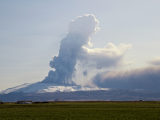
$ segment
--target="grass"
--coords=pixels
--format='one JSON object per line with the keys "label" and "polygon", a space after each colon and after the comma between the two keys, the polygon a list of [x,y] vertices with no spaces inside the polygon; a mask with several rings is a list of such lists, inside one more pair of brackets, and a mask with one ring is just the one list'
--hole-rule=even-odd
{"label": "grass", "polygon": [[140,102],[63,102],[43,103],[33,104],[27,105],[23,105],[12,103],[10,103],[0,104],[0,120],[49,120],[47,119],[56,120],[160,120],[160,102],[147,102],[144,101]]}

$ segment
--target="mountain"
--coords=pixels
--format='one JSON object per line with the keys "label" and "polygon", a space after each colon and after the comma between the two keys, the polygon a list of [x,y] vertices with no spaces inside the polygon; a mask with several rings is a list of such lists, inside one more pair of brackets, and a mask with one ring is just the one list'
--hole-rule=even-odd
{"label": "mountain", "polygon": [[21,100],[43,101],[54,101],[58,99],[66,101],[134,101],[145,100],[149,101],[152,100],[152,101],[156,100],[160,100],[160,93],[158,92],[150,92],[135,90],[112,89],[106,88],[101,88],[95,87],[95,88],[80,86],[62,85],[46,83],[37,82],[35,83],[26,83],[19,86],[18,86],[4,90],[0,92],[0,100],[2,100],[4,102],[15,102]]}
{"label": "mountain", "polygon": [[79,85],[75,86],[69,85],[62,85],[47,83],[37,82],[35,83],[27,83],[11,88],[9,88],[0,92],[0,94],[16,93],[20,92],[25,93],[40,93],[55,92],[66,92],[81,91],[86,91],[101,90],[110,90],[109,88],[105,88],[91,87],[86,87]]}

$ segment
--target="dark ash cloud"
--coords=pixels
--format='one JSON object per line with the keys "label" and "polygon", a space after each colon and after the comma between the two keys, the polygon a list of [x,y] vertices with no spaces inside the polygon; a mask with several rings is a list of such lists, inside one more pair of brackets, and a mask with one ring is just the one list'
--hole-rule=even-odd
{"label": "dark ash cloud", "polygon": [[146,68],[132,70],[128,71],[118,71],[120,72],[114,71],[110,71],[96,75],[93,79],[93,83],[99,87],[113,88],[116,89],[139,89],[143,90],[160,92],[160,67],[152,67],[154,66]]}
{"label": "dark ash cloud", "polygon": [[83,71],[83,75],[86,76],[87,74],[87,70],[85,71]]}

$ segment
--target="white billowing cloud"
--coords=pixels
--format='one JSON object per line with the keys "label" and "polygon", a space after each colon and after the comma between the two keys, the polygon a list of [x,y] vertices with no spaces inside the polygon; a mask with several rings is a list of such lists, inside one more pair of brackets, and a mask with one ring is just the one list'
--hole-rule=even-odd
{"label": "white billowing cloud", "polygon": [[113,45],[115,44],[109,43],[103,48],[98,48],[90,49],[84,46],[82,46],[81,52],[79,54],[79,59],[82,61],[88,61],[86,62],[96,64],[96,67],[99,68],[104,67],[108,67],[120,65],[124,64],[123,58],[124,54],[127,50],[131,49],[132,44],[127,45],[125,44],[121,44],[117,46]]}
{"label": "white billowing cloud", "polygon": [[69,28],[68,32],[69,34],[74,33],[78,33],[82,35],[86,35],[88,36],[92,35],[92,34],[97,32],[100,28],[96,26],[100,25],[99,24],[99,21],[96,19],[94,15],[90,14],[85,14],[82,16],[80,16],[76,18],[77,19],[71,21],[68,26]]}
{"label": "white billowing cloud", "polygon": [[155,59],[148,62],[152,65],[160,65],[160,57],[158,57]]}
{"label": "white billowing cloud", "polygon": [[90,14],[85,14],[82,16],[80,16],[76,18],[77,19],[71,21],[68,26],[69,27],[68,34],[69,36],[69,34],[73,35],[71,34],[77,35],[75,34],[85,37],[85,45],[90,46],[93,44],[90,44],[90,39],[91,41],[90,37],[92,34],[96,34],[100,29],[101,28],[97,27],[99,25],[99,21],[96,19],[94,15]]}

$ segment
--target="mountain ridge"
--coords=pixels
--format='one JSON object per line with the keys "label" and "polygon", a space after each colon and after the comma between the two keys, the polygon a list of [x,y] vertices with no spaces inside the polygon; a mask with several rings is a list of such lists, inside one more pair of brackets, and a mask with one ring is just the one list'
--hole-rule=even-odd
{"label": "mountain ridge", "polygon": [[105,88],[93,87],[89,87],[78,85],[61,85],[48,83],[36,82],[34,83],[25,83],[21,85],[10,88],[7,89],[0,92],[0,94],[6,94],[15,92],[30,93],[39,93],[54,92],[66,92],[81,91],[85,91],[100,90],[112,90],[108,88]]}

